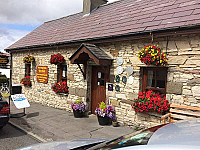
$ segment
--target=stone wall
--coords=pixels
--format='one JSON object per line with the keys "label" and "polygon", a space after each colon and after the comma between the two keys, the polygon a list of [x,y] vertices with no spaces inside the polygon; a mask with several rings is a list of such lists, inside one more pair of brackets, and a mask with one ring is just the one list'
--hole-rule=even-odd
{"label": "stone wall", "polygon": [[[35,63],[31,63],[31,77],[32,87],[27,87],[21,86],[23,87],[22,91],[26,96],[29,101],[40,103],[49,106],[61,109],[64,109],[68,111],[71,111],[71,105],[72,101],[74,101],[79,98],[82,98],[84,102],[85,101],[87,84],[86,80],[84,80],[80,70],[78,69],[77,65],[70,64],[68,60],[70,56],[74,53],[77,48],[68,48],[64,49],[60,49],[38,50],[21,52],[13,53],[13,70],[12,83],[15,84],[19,84],[21,79],[24,78],[25,72],[25,65],[22,60],[23,60],[23,57],[29,54],[34,56],[36,60]],[[67,66],[68,74],[68,81],[67,81],[69,88],[69,94],[68,96],[60,95],[56,94],[51,88],[57,80],[57,65],[51,64],[50,63],[50,58],[52,54],[56,54],[57,53],[61,53],[65,58]],[[48,74],[48,82],[47,84],[39,83],[36,81],[36,67],[37,65],[44,66],[48,66],[49,73]]]}
{"label": "stone wall", "polygon": [[178,40],[174,40],[170,45],[168,53],[170,54],[169,59],[169,66],[170,66],[168,74],[168,85],[167,98],[173,103],[182,104],[200,107],[200,75],[200,40],[199,36],[185,36],[183,37],[182,37]]}
{"label": "stone wall", "polygon": [[[154,38],[154,44],[158,44],[164,50],[162,51],[167,52],[168,60],[167,90],[167,98],[171,103],[194,106],[200,107],[200,101],[199,97],[200,93],[200,35],[191,35],[189,36],[176,36],[168,37],[168,46],[166,50],[167,42],[166,38]],[[120,87],[120,92],[112,91],[114,92],[107,91],[107,97],[111,105],[115,106],[117,117],[119,122],[129,125],[140,125],[151,126],[155,125],[160,124],[160,119],[161,115],[153,114],[138,114],[136,115],[131,106],[133,98],[137,98],[137,93],[141,90],[140,86],[141,82],[140,74],[141,76],[140,68],[146,66],[137,59],[136,53],[146,45],[150,44],[148,40],[135,40],[121,43],[117,43],[112,45],[105,45],[103,48],[108,50],[114,57],[113,66],[111,70],[111,74],[117,76],[116,69],[119,66],[116,62],[117,57],[122,57],[124,61],[122,67],[126,70],[127,66],[132,66],[134,71],[132,75],[134,79],[133,85],[127,83],[125,84],[121,82],[119,83],[113,82],[114,86],[119,85]],[[125,70],[123,73],[119,75],[122,80],[122,76],[128,77]]]}
{"label": "stone wall", "polygon": [[[137,58],[137,52],[146,45],[148,45],[150,40],[133,40],[131,41],[125,41],[102,44],[98,45],[112,55],[114,59],[110,72],[110,81],[106,86],[107,89],[108,85],[113,83],[114,87],[113,91],[107,91],[107,103],[113,105],[115,108],[118,121],[128,125],[139,125],[152,126],[160,123],[160,115],[154,114],[135,114],[131,105],[141,89],[141,67],[147,67],[146,65],[141,63]],[[49,62],[51,54],[54,54],[59,52],[64,56],[66,60],[73,54],[78,47],[73,48],[42,50],[13,53],[13,83],[18,84],[24,76],[24,68],[25,66],[22,60],[24,56],[30,54],[35,56],[36,60],[36,65],[48,66],[49,70],[49,79],[48,84],[44,84],[36,82],[36,77],[35,68],[32,64],[32,72],[31,70],[33,85],[31,88],[27,88],[23,87],[23,91],[29,100],[41,103],[42,104],[71,111],[71,107],[70,106],[71,102],[80,97],[90,106],[90,95],[91,89],[90,85],[91,81],[91,67],[88,65],[87,72],[87,78],[85,81],[80,71],[76,65],[71,64],[67,60],[68,72],[68,84],[70,88],[68,96],[57,95],[51,90],[51,86],[56,82],[57,78],[56,71],[57,73],[56,65],[51,65]],[[158,44],[167,54],[169,60],[167,80],[167,99],[172,103],[196,106],[200,107],[200,35],[191,35],[189,36],[174,36],[168,37],[168,45],[166,38],[154,38],[154,44]],[[117,57],[122,57],[124,61],[122,66],[124,70],[122,74],[119,75],[121,80],[123,76],[129,77],[126,73],[126,68],[131,66],[133,69],[133,84],[119,82],[118,84],[114,79],[117,74],[116,68],[119,66],[116,61]],[[120,93],[115,90],[115,85],[120,85]]]}

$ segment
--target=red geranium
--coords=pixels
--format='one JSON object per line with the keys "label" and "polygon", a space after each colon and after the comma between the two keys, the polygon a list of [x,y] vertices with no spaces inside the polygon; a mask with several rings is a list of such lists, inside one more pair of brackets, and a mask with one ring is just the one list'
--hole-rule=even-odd
{"label": "red geranium", "polygon": [[21,80],[20,83],[24,85],[25,86],[31,86],[30,76],[27,76]]}
{"label": "red geranium", "polygon": [[51,56],[50,63],[52,64],[56,64],[56,65],[60,63],[60,64],[64,63],[65,60],[63,56],[59,53],[52,55]]}
{"label": "red geranium", "polygon": [[154,112],[162,113],[168,111],[169,109],[170,104],[169,104],[168,100],[166,100],[165,96],[162,94],[154,92],[152,90],[150,91],[144,92],[140,92],[138,95],[138,99],[134,99],[133,108],[135,111],[136,112],[143,112],[147,113],[151,111],[156,111]]}
{"label": "red geranium", "polygon": [[53,91],[56,93],[63,93],[68,94],[69,93],[68,88],[70,87],[67,86],[67,82],[65,81],[60,81],[56,83],[52,86]]}

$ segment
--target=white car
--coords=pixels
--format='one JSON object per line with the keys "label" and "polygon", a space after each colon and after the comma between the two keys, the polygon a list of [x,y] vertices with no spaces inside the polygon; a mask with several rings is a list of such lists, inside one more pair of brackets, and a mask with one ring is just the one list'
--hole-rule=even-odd
{"label": "white car", "polygon": [[36,150],[40,149],[45,150],[69,150],[67,149],[74,150],[82,150],[86,149],[93,150],[103,150],[116,149],[125,150],[123,149],[130,150],[174,150],[200,150],[200,117],[199,119],[180,121],[174,123],[156,126],[142,131],[143,132],[135,132],[131,134],[120,137],[112,140],[92,139],[84,139],[71,141],[61,142],[55,142],[40,144],[35,145],[20,149],[22,150]]}

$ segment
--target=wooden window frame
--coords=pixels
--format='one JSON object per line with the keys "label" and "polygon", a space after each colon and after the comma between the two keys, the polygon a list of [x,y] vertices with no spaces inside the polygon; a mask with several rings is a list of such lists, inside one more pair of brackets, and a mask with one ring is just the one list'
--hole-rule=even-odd
{"label": "wooden window frame", "polygon": [[[149,67],[147,68],[143,68],[142,83],[142,91],[151,90],[156,91],[160,91],[164,93],[165,94],[166,94],[167,80],[167,68],[165,67]],[[156,87],[157,83],[157,76],[158,70],[166,71],[165,72],[165,88],[158,88]],[[148,87],[147,84],[148,78],[147,80],[148,76],[148,71],[150,70],[155,71],[155,80],[154,87]]]}
{"label": "wooden window frame", "polygon": [[27,63],[25,63],[25,78],[27,76],[31,76],[31,64]]}
{"label": "wooden window frame", "polygon": [[[58,65],[57,70],[57,82],[62,81],[67,81],[67,65],[66,65],[60,64],[62,65]],[[63,77],[63,68],[66,67],[66,77]]]}

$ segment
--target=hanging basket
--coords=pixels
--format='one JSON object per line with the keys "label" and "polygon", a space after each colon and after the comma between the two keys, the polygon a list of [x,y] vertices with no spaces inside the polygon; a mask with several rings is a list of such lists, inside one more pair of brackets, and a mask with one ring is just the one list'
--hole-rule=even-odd
{"label": "hanging basket", "polygon": [[51,56],[50,63],[53,64],[58,65],[64,63],[65,60],[63,56],[59,53],[56,54],[52,55]]}
{"label": "hanging basket", "polygon": [[30,64],[35,61],[35,60],[34,56],[30,55],[28,55],[23,58],[23,62],[27,64]]}
{"label": "hanging basket", "polygon": [[144,46],[146,47],[142,49],[138,52],[138,58],[141,62],[146,64],[147,65],[165,66],[167,65],[167,60],[168,60],[166,56],[166,54],[164,54],[158,46],[152,45],[146,45],[148,46]]}

